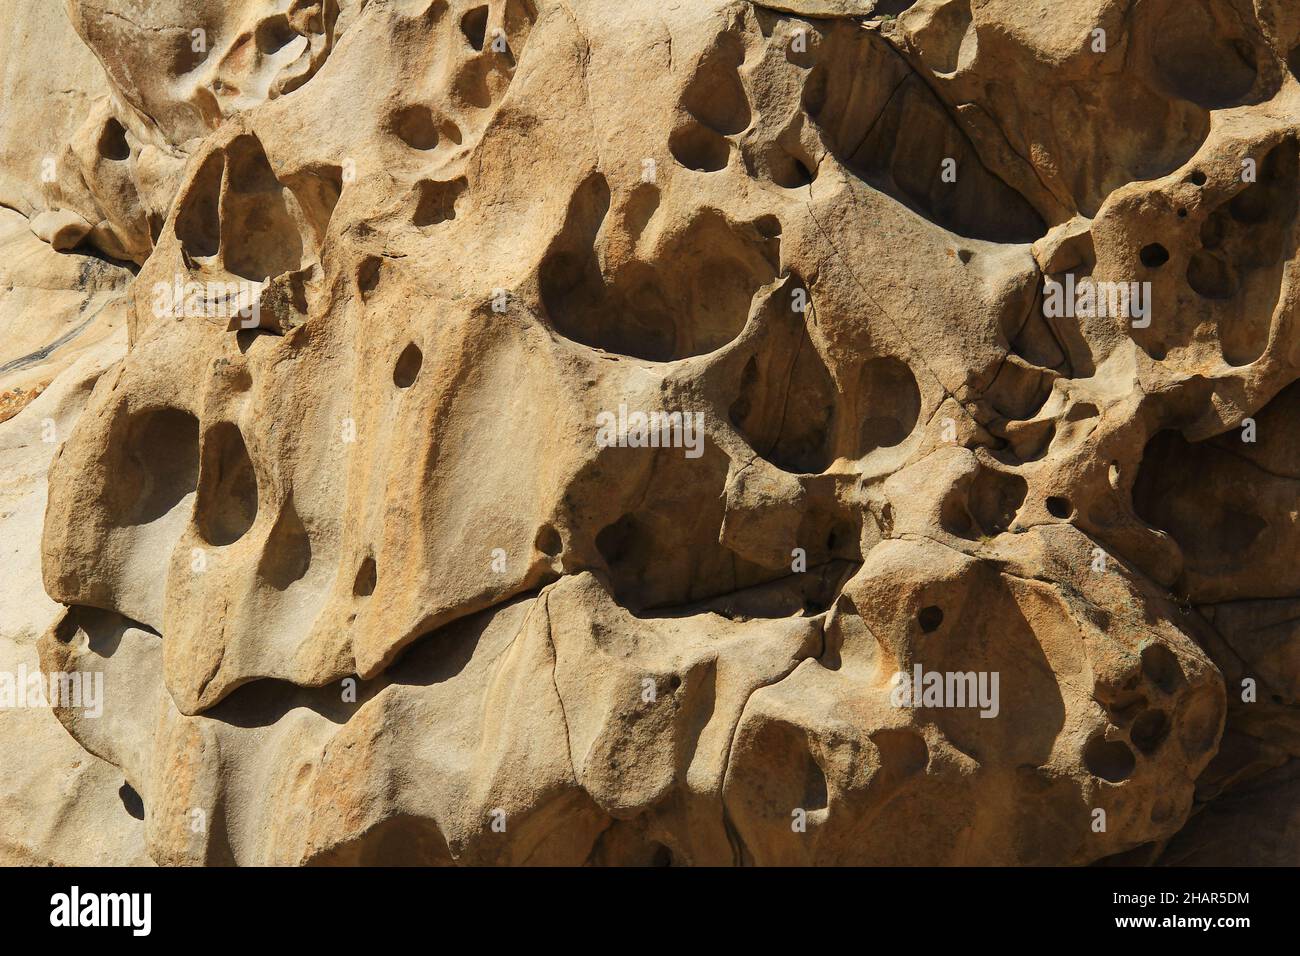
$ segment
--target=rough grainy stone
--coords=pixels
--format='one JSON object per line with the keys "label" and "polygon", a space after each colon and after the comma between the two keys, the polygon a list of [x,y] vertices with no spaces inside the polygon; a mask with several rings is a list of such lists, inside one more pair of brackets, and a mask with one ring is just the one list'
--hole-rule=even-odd
{"label": "rough grainy stone", "polygon": [[[1085,864],[1108,859],[1200,864],[1300,862],[1294,796],[1300,738],[1300,575],[1296,225],[1300,144],[1300,11],[1281,0],[1144,1],[852,0],[622,0],[67,1],[66,21],[23,0],[2,13],[4,93],[40,120],[7,124],[0,140],[0,464],[0,544],[15,567],[0,603],[0,668],[103,681],[102,714],[64,700],[0,713],[0,752],[21,769],[0,788],[0,861],[208,864]],[[649,448],[635,440],[648,413],[680,413]],[[57,84],[38,45],[62,51]]]}

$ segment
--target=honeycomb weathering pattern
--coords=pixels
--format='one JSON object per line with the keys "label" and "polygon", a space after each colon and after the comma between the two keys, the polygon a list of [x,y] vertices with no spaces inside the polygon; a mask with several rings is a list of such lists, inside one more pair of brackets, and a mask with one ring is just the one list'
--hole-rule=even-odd
{"label": "honeycomb weathering pattern", "polygon": [[[691,0],[225,0],[70,0],[43,47],[65,49],[75,102],[36,81],[45,60],[10,42],[0,77],[44,113],[45,137],[6,132],[0,146],[0,237],[12,250],[0,321],[16,330],[0,365],[0,452],[19,475],[0,534],[20,560],[0,623],[0,665],[103,678],[102,714],[56,700],[43,715],[0,712],[0,746],[31,764],[77,761],[80,817],[0,791],[0,860],[82,862],[91,828],[97,861],[172,864],[881,864],[1296,863],[1300,682],[1300,476],[1296,251],[1300,132],[1300,8],[1285,0],[1053,0],[1045,14],[1016,0]],[[968,675],[992,700],[898,699],[927,674]],[[668,448],[600,438],[649,412],[680,413]],[[43,755],[20,745],[57,718],[69,734]],[[17,36],[45,15],[22,0],[0,19]],[[259,307],[243,315],[224,296],[251,287]]]}

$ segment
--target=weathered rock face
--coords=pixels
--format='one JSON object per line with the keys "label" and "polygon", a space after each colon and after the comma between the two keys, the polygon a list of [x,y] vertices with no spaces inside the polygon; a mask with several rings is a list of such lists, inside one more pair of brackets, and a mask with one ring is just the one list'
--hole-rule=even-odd
{"label": "weathered rock face", "polygon": [[[0,708],[0,749],[33,784],[0,795],[0,860],[121,863],[1084,864],[1111,858],[1212,864],[1300,862],[1293,794],[1300,740],[1300,577],[1295,569],[1300,357],[1294,272],[1300,136],[1300,10],[1281,0],[1020,3],[1016,0],[600,2],[596,0],[165,0],[67,0],[67,23],[24,1],[5,14],[4,90],[56,132],[50,141],[12,124],[0,139],[0,200],[9,292],[0,294],[0,451],[7,479],[0,533],[16,567],[0,619],[0,660],[104,689],[98,707],[54,695],[45,708]],[[67,50],[68,79],[45,81],[53,49]],[[60,805],[36,790],[75,772]]]}

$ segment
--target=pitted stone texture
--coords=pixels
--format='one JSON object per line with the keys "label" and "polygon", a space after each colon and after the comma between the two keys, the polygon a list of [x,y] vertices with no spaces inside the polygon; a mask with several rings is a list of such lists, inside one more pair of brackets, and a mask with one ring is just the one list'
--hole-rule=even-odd
{"label": "pitted stone texture", "polygon": [[[1119,855],[1197,859],[1222,852],[1210,807],[1259,781],[1284,797],[1297,737],[1290,434],[1300,355],[1294,330],[1300,19],[1280,5],[1216,0],[1181,18],[1170,2],[1053,4],[1046,15],[1003,0],[825,3],[396,0],[154,5],[141,21],[117,2],[71,2],[72,23],[103,66],[107,93],[72,139],[65,203],[20,211],[55,249],[79,242],[139,266],[119,304],[130,338],[51,467],[42,548],[45,589],[67,610],[39,641],[44,669],[102,672],[116,691],[102,720],[57,707],[67,731],[141,794],[147,854],[157,863],[1084,864]],[[631,409],[704,416],[697,448],[601,447],[595,423]],[[1150,322],[1047,308],[1051,285],[1082,279],[1150,284]],[[998,675],[996,715],[967,706],[897,705],[896,674]],[[255,321],[218,309],[173,311],[195,289],[252,288],[261,296]]]}

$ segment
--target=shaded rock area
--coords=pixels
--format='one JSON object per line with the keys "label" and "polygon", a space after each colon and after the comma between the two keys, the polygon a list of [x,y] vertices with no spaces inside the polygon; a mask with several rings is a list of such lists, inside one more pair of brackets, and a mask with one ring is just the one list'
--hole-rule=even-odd
{"label": "shaded rock area", "polygon": [[16,0],[0,12],[0,330],[0,760],[0,863],[162,865],[1019,865],[1300,863],[1300,524],[1300,337],[1295,266],[1300,165],[1300,8],[1283,0],[1050,0],[700,0],[674,5],[634,0],[66,0],[63,10]]}

